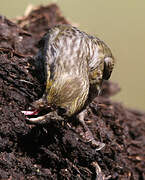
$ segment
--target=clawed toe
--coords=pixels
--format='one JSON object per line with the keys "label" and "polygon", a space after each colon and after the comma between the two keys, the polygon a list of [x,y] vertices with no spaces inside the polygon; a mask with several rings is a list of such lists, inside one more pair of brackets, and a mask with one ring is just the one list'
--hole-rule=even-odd
{"label": "clawed toe", "polygon": [[94,138],[91,142],[92,146],[95,147],[95,150],[98,151],[102,149],[103,147],[104,149],[105,144],[95,140]]}
{"label": "clawed toe", "polygon": [[97,151],[101,150],[105,145],[104,143],[97,141],[94,139],[93,135],[89,129],[87,131],[82,133],[83,134],[80,134],[85,142],[91,143],[91,144],[95,149]]}

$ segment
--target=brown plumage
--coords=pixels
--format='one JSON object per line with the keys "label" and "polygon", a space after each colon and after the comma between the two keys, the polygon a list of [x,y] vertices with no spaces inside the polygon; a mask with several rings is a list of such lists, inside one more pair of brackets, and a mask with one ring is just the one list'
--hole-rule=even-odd
{"label": "brown plumage", "polygon": [[110,50],[104,42],[95,37],[89,35],[81,31],[76,28],[69,25],[57,25],[49,30],[49,32],[45,35],[41,41],[45,41],[41,44],[44,44],[43,49],[41,47],[41,56],[45,63],[46,88],[43,98],[33,104],[39,109],[39,106],[43,107],[48,105],[58,107],[65,108],[67,116],[71,116],[79,111],[84,106],[89,94],[89,98],[92,97],[91,89],[93,89],[93,96],[97,95],[98,91],[100,91],[103,79],[107,79],[110,77],[114,64],[114,59],[112,54]]}
{"label": "brown plumage", "polygon": [[[41,48],[38,54],[37,59],[41,59],[44,61],[44,65],[46,81],[46,89],[42,98],[32,104],[34,107],[39,110],[44,108],[51,107],[64,109],[64,112],[61,114],[69,117],[81,111],[85,105],[91,101],[100,92],[103,79],[109,79],[114,66],[114,58],[108,46],[104,42],[97,38],[89,35],[85,33],[70,25],[57,25],[54,27],[49,29],[48,33],[46,33],[40,42]],[[42,117],[30,118],[30,122],[35,122],[43,120],[50,115],[48,114]]]}

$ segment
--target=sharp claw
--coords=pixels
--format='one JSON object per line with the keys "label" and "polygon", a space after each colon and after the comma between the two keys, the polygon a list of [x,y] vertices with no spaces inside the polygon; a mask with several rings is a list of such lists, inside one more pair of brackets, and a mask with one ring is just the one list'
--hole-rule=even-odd
{"label": "sharp claw", "polygon": [[91,142],[93,147],[94,146],[96,151],[98,151],[102,149],[103,147],[104,149],[105,144],[97,141],[96,140],[92,140]]}
{"label": "sharp claw", "polygon": [[36,115],[40,112],[37,110],[33,111],[21,111],[24,115],[28,116],[35,115]]}

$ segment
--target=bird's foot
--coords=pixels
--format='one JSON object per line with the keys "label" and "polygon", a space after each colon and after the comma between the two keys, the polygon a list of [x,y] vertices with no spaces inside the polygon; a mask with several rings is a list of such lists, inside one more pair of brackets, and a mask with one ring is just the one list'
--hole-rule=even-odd
{"label": "bird's foot", "polygon": [[78,114],[79,123],[80,122],[83,128],[83,132],[80,133],[82,134],[80,134],[85,141],[86,142],[90,142],[91,144],[96,150],[97,151],[101,150],[105,145],[105,144],[95,140],[92,133],[86,124],[84,118],[85,120],[85,116],[87,112],[86,111],[86,110],[83,111]]}
{"label": "bird's foot", "polygon": [[83,139],[85,142],[89,142],[95,149],[97,151],[101,150],[105,145],[105,144],[95,140],[93,136],[93,135],[89,129],[87,131],[83,132],[80,134]]}

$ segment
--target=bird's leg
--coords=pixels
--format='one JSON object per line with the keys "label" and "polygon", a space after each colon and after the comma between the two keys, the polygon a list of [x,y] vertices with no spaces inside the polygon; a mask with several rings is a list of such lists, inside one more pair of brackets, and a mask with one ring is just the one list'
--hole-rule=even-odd
{"label": "bird's leg", "polygon": [[105,145],[105,144],[95,140],[92,133],[86,124],[84,120],[85,119],[86,111],[87,110],[84,110],[77,115],[77,116],[79,120],[79,121],[83,127],[84,131],[85,132],[80,135],[85,139],[86,142],[91,142],[91,144],[95,147],[97,151],[101,150]]}
{"label": "bird's leg", "polygon": [[[87,110],[83,110],[83,111],[79,113],[77,117],[78,117],[79,121],[83,127],[84,131],[85,131],[82,135],[82,136],[87,142],[91,142],[91,143],[96,149],[96,151],[98,151],[102,149],[105,145],[105,144],[95,140],[92,133],[86,124],[84,118],[85,120],[85,116],[87,112]],[[92,165],[94,166],[96,173],[96,180],[108,180],[105,177],[105,176],[101,170],[101,169],[97,162],[93,162]]]}

